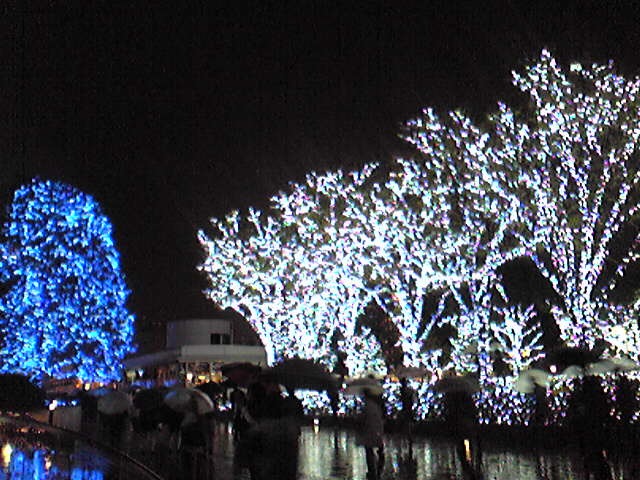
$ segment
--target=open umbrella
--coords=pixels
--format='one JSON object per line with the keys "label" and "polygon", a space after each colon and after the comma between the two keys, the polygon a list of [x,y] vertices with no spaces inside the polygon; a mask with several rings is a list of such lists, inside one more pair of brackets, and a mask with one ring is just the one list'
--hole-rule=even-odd
{"label": "open umbrella", "polygon": [[628,358],[621,357],[623,358],[611,358],[603,359],[588,366],[588,374],[596,374],[617,373],[633,371],[640,369],[640,364]]}
{"label": "open umbrella", "polygon": [[563,372],[569,367],[574,366],[583,369],[587,368],[588,366],[601,360],[602,351],[581,347],[568,347],[564,346],[550,351],[545,357],[546,362],[550,368],[552,367],[559,372]]}
{"label": "open umbrella", "polygon": [[193,412],[199,415],[205,414],[213,411],[214,407],[213,403],[207,394],[197,389],[180,387],[170,389],[166,394],[164,398],[164,404],[176,412],[183,413]]}
{"label": "open umbrella", "polygon": [[212,399],[218,395],[223,391],[223,387],[217,382],[210,381],[210,382],[203,383],[196,386],[195,388],[205,393]]}
{"label": "open umbrella", "polygon": [[430,374],[430,373],[426,368],[420,367],[401,367],[396,370],[395,374],[399,378],[421,378]]}
{"label": "open umbrella", "polygon": [[523,393],[533,393],[537,386],[547,388],[549,385],[549,380],[550,374],[544,370],[536,368],[531,368],[520,373],[516,379],[514,387],[516,391]]}
{"label": "open umbrella", "polygon": [[139,390],[133,397],[133,404],[138,410],[145,411],[151,410],[159,407],[162,405],[164,398],[164,392],[156,388],[148,389]]}
{"label": "open umbrella", "polygon": [[238,386],[248,386],[248,384],[252,382],[261,371],[261,367],[248,362],[235,362],[233,363],[226,364],[221,367],[221,374]]}
{"label": "open umbrella", "polygon": [[346,395],[364,395],[366,390],[375,395],[381,395],[384,391],[384,390],[380,382],[374,378],[370,377],[362,377],[354,379],[347,382],[347,386],[343,392]]}
{"label": "open umbrella", "polygon": [[464,376],[450,376],[442,378],[435,382],[433,389],[439,393],[451,393],[455,392],[474,393],[480,391],[480,386],[478,380],[471,376],[466,375]]}
{"label": "open umbrella", "polygon": [[128,412],[132,404],[131,396],[124,392],[116,390],[112,390],[112,391],[98,398],[97,407],[98,412],[108,415],[114,415]]}
{"label": "open umbrella", "polygon": [[297,389],[321,391],[334,391],[338,389],[339,377],[331,373],[323,366],[311,360],[296,358],[287,359],[267,370],[263,371],[270,379],[290,389]]}
{"label": "open umbrella", "polygon": [[616,358],[610,359],[614,362],[615,366],[617,372],[624,372],[640,370],[640,363],[625,357],[621,357],[620,358]]}

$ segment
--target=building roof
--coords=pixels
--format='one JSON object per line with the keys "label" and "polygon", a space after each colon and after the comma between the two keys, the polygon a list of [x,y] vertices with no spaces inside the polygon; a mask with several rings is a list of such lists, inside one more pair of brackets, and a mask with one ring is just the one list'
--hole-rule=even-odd
{"label": "building roof", "polygon": [[124,365],[126,369],[134,369],[166,365],[174,363],[199,362],[206,362],[223,364],[237,362],[247,362],[263,366],[267,365],[266,350],[261,346],[255,346],[231,344],[229,345],[185,345],[177,349],[170,349],[129,358],[124,361]]}

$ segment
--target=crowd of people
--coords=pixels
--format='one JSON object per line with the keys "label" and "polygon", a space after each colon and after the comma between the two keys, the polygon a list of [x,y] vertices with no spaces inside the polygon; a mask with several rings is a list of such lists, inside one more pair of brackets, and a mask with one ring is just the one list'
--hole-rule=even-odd
{"label": "crowd of people", "polygon": [[[284,393],[280,384],[264,376],[242,387],[236,386],[224,393],[231,406],[230,414],[234,447],[234,465],[237,470],[248,469],[252,480],[283,479],[295,479],[298,471],[298,442],[302,426],[305,420],[303,406],[294,389],[288,388]],[[196,407],[178,412],[161,403],[152,408],[135,410],[115,415],[105,415],[96,410],[96,397],[84,394],[81,402],[84,424],[97,427],[103,440],[115,447],[122,443],[128,425],[138,434],[151,440],[153,446],[159,453],[170,450],[178,455],[184,478],[197,478],[196,452],[208,452],[211,448],[213,415],[198,415]],[[363,388],[360,393],[362,399],[359,411],[355,417],[356,443],[363,448],[367,469],[367,480],[380,480],[385,467],[385,450],[384,435],[387,414],[381,388],[377,389]],[[445,395],[447,421],[452,424],[451,430],[461,441],[470,435],[475,421],[475,411],[471,396]],[[400,396],[402,409],[397,419],[402,434],[407,438],[409,445],[408,459],[413,459],[412,444],[415,415],[416,394],[405,379],[401,381]],[[463,462],[467,458],[461,455]]]}
{"label": "crowd of people", "polygon": [[[305,420],[303,406],[294,389],[289,387],[285,392],[279,383],[264,376],[241,387],[236,385],[223,393],[230,404],[236,468],[249,470],[252,480],[275,479],[295,479],[297,474],[298,442],[302,426]],[[157,437],[161,431],[167,432],[167,437],[175,439],[173,446],[187,465],[189,452],[209,449],[212,436],[211,419],[198,415],[196,406],[179,413],[162,405],[153,409],[138,411],[129,419],[127,414],[105,415],[96,412],[96,398],[86,394],[81,399],[83,418],[98,425],[108,443],[119,445],[127,420],[136,432],[143,434],[151,433]],[[607,430],[614,428],[609,402],[598,377],[587,376],[579,381],[569,403],[566,427],[573,432],[584,461],[584,470],[597,479],[609,480]],[[482,453],[477,412],[473,392],[462,389],[442,392],[442,410],[445,431],[453,437],[456,455],[462,468],[465,479],[476,480],[483,478],[482,467]],[[362,399],[355,424],[357,430],[356,443],[363,448],[367,469],[367,480],[380,480],[385,468],[385,447],[384,436],[387,412],[380,387],[376,389],[363,388],[360,392]],[[418,400],[409,380],[400,378],[399,398],[401,409],[394,421],[395,429],[408,443],[408,455],[411,460],[416,416],[415,407]],[[624,381],[618,391],[618,422],[629,422],[637,405],[630,385],[625,389]]]}

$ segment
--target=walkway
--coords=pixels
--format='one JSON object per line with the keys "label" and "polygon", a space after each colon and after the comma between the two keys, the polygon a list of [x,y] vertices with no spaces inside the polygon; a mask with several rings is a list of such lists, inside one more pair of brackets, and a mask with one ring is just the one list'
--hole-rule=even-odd
{"label": "walkway", "polygon": [[[130,431],[119,447],[128,454],[146,464],[165,478],[171,480],[188,480],[192,478],[200,480],[249,480],[250,476],[246,469],[240,469],[234,460],[235,448],[228,424],[215,421],[212,433],[212,449],[206,457],[199,451],[195,457],[197,465],[190,476],[181,467],[182,461],[191,457],[178,457],[168,446],[166,439],[158,438],[154,439],[141,437]],[[356,445],[356,440],[352,431],[342,428],[304,426],[299,441],[297,480],[362,480],[366,478],[364,450]],[[531,446],[519,449],[512,445],[497,446],[487,441],[483,447],[481,464],[485,479],[552,480],[565,480],[569,478],[587,478],[584,472],[584,462],[574,451],[568,448],[535,451]],[[461,480],[471,478],[465,473],[461,459],[464,453],[456,452],[452,443],[445,439],[421,436],[416,439],[410,453],[407,440],[398,435],[389,435],[386,439],[386,459],[383,480]],[[606,465],[611,480],[638,478],[638,459],[628,459],[624,462]]]}

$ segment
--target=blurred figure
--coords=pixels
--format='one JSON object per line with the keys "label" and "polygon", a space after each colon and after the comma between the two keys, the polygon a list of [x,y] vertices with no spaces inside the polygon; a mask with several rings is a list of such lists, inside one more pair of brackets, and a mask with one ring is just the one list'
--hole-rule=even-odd
{"label": "blurred figure", "polygon": [[638,384],[637,380],[631,380],[625,376],[620,376],[616,382],[615,391],[615,408],[618,413],[619,423],[622,427],[628,427],[632,420],[634,414],[640,407],[637,396],[638,388]]}
{"label": "blurred figure", "polygon": [[536,385],[534,389],[534,394],[535,402],[534,413],[532,421],[533,425],[540,426],[544,426],[547,421],[549,413],[549,407],[546,395],[546,388]]}
{"label": "blurred figure", "polygon": [[235,442],[238,442],[241,437],[246,431],[249,426],[249,424],[245,416],[245,410],[247,406],[247,398],[244,392],[240,388],[236,386],[230,394],[230,400],[232,407],[232,418],[233,438]]}
{"label": "blurred figure", "polygon": [[105,439],[108,444],[118,447],[121,443],[128,426],[128,422],[129,416],[127,412],[115,414],[106,414],[99,412],[98,415],[99,423]]}
{"label": "blurred figure", "polygon": [[290,389],[287,398],[282,397],[279,385],[264,378],[262,382],[257,382],[249,386],[247,397],[247,406],[244,415],[249,425],[245,435],[241,436],[236,448],[236,468],[248,468],[251,480],[295,480],[297,474],[298,440],[302,410],[302,405]]}
{"label": "blurred figure", "polygon": [[97,398],[84,390],[81,390],[79,394],[79,398],[81,410],[81,430],[86,433],[94,428],[98,417],[97,404]]}
{"label": "blurred figure", "polygon": [[462,466],[464,478],[471,480],[478,480],[483,478],[481,467],[482,462],[480,441],[478,433],[478,423],[476,406],[471,394],[465,391],[452,391],[446,393],[444,397],[444,416],[446,424],[454,438],[456,451]]}
{"label": "blurred figure", "polygon": [[378,480],[384,467],[384,443],[383,439],[384,427],[384,407],[381,395],[375,395],[370,389],[364,389],[365,403],[360,419],[359,426],[359,430],[358,443],[364,447],[365,451],[367,466],[367,480]]}
{"label": "blurred figure", "polygon": [[282,401],[282,417],[288,421],[293,429],[294,428],[296,432],[296,436],[299,436],[301,427],[304,419],[304,409],[301,400],[295,395],[295,391],[291,388],[287,388],[288,395]]}
{"label": "blurred figure", "polygon": [[192,478],[201,478],[206,471],[207,466],[206,461],[206,453],[209,448],[210,433],[207,420],[201,416],[197,414],[197,403],[195,398],[191,398],[189,410],[184,413],[179,429],[178,448],[181,462],[183,478],[187,479]]}
{"label": "blurred figure", "polygon": [[338,387],[327,392],[329,397],[331,411],[334,424],[337,424],[339,408],[340,408],[339,399],[339,389],[342,385],[346,376],[348,375],[349,371],[346,362],[347,355],[343,351],[338,351],[337,354],[336,363],[333,370],[333,373],[338,376]]}
{"label": "blurred figure", "polygon": [[611,469],[607,458],[606,453],[603,449],[602,451],[590,451],[584,459],[584,465],[587,480],[613,480]]}
{"label": "blurred figure", "polygon": [[406,435],[409,441],[409,448],[412,449],[412,435],[414,420],[414,406],[416,398],[415,390],[409,386],[407,378],[400,378],[400,392],[401,410],[400,414],[401,430],[404,435]]}
{"label": "blurred figure", "polygon": [[607,460],[608,436],[611,428],[612,418],[610,414],[611,408],[608,398],[602,386],[600,379],[594,376],[586,376],[577,384],[576,389],[569,402],[567,414],[567,419],[574,434],[577,438],[579,447],[583,456],[584,468],[590,478],[608,480],[611,476],[610,468]]}

